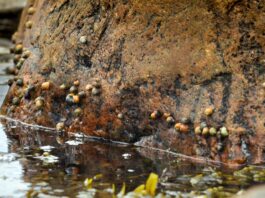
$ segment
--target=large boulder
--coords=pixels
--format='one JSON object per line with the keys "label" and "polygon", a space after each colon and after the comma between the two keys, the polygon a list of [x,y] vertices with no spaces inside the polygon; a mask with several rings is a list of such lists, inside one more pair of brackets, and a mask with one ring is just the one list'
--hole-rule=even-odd
{"label": "large boulder", "polygon": [[[265,54],[265,1],[233,0],[200,0],[196,1],[178,0],[56,0],[50,1],[36,0],[29,2],[23,13],[18,31],[14,36],[17,67],[21,68],[16,82],[11,86],[2,111],[9,116],[30,123],[54,127],[74,132],[81,131],[87,134],[120,141],[135,142],[141,145],[163,148],[189,155],[205,157],[224,162],[241,164],[246,162],[257,163],[263,162],[265,97]],[[213,128],[210,136],[207,129]],[[20,59],[20,52],[24,58]],[[204,136],[200,134],[203,129]]]}

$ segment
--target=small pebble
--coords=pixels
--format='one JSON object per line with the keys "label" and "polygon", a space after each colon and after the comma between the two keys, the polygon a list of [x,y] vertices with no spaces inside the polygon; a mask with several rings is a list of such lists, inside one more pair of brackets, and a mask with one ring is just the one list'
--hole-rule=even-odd
{"label": "small pebble", "polygon": [[87,40],[86,36],[81,36],[79,40],[79,41],[84,44],[88,41]]}
{"label": "small pebble", "polygon": [[48,81],[43,83],[42,82],[41,89],[44,90],[49,90],[50,88],[50,84],[52,84]]}
{"label": "small pebble", "polygon": [[23,58],[28,58],[30,56],[31,52],[28,50],[27,50],[23,52],[22,57]]}
{"label": "small pebble", "polygon": [[262,85],[263,88],[265,88],[265,82],[263,82]]}
{"label": "small pebble", "polygon": [[180,123],[176,123],[175,126],[174,126],[177,131],[180,131],[180,128],[182,124]]}
{"label": "small pebble", "polygon": [[21,57],[21,55],[20,54],[16,54],[14,57],[14,62],[15,64],[18,63]]}
{"label": "small pebble", "polygon": [[44,152],[43,155],[44,157],[48,157],[50,155],[49,152]]}
{"label": "small pebble", "polygon": [[66,102],[69,104],[75,104],[79,103],[80,100],[78,95],[70,94],[69,93],[66,97]]}
{"label": "small pebble", "polygon": [[21,63],[17,63],[15,67],[16,67],[16,69],[20,70],[22,66]]}
{"label": "small pebble", "polygon": [[91,93],[93,94],[91,95],[99,95],[100,94],[100,90],[94,87],[95,88],[93,88]]}
{"label": "small pebble", "polygon": [[29,85],[25,92],[24,97],[26,99],[30,99],[31,98],[31,94],[35,89],[36,88],[32,85]]}
{"label": "small pebble", "polygon": [[206,135],[204,136],[208,135],[209,131],[209,129],[210,128],[207,127],[203,128],[202,133],[202,135]]}
{"label": "small pebble", "polygon": [[166,118],[166,122],[169,124],[173,124],[175,121],[173,117],[171,116],[170,116]]}
{"label": "small pebble", "polygon": [[27,21],[25,25],[27,27],[25,28],[31,29],[33,24],[33,22],[31,21]]}
{"label": "small pebble", "polygon": [[73,94],[68,94],[66,97],[66,102],[69,104],[73,104],[74,103],[73,98]]}
{"label": "small pebble", "polygon": [[20,58],[19,62],[16,64],[16,68],[19,69],[21,69],[22,66],[25,61],[25,59],[24,58]]}
{"label": "small pebble", "polygon": [[164,113],[163,116],[165,118],[167,118],[172,115],[169,113]]}
{"label": "small pebble", "polygon": [[198,125],[195,129],[195,131],[194,131],[196,135],[198,135],[202,133],[201,127],[199,126]]}
{"label": "small pebble", "polygon": [[74,81],[73,85],[74,83],[74,86],[79,86],[80,84],[79,80],[75,80],[77,81]]}
{"label": "small pebble", "polygon": [[81,98],[85,98],[86,94],[84,91],[82,91],[78,93],[78,96]]}
{"label": "small pebble", "polygon": [[35,106],[39,109],[43,107],[44,105],[44,98],[40,97],[39,97],[35,99]]}
{"label": "small pebble", "polygon": [[78,95],[74,95],[73,98],[73,102],[77,104],[78,103],[80,102],[80,99]]}
{"label": "small pebble", "polygon": [[71,86],[69,90],[70,92],[71,93],[77,94],[76,93],[78,92],[78,88],[75,86]]}
{"label": "small pebble", "polygon": [[74,115],[76,116],[80,116],[82,112],[82,109],[80,108],[76,108],[74,111]]}
{"label": "small pebble", "polygon": [[209,132],[211,136],[215,136],[217,133],[217,132],[216,128],[212,127],[211,127],[209,131]]}
{"label": "small pebble", "polygon": [[202,129],[206,127],[207,127],[207,123],[205,122],[201,122],[200,127]]}
{"label": "small pebble", "polygon": [[16,85],[22,87],[24,83],[23,84],[23,79],[19,78],[18,80],[17,78]]}
{"label": "small pebble", "polygon": [[87,84],[85,89],[89,91],[91,91],[93,88],[94,87],[90,84]]}
{"label": "small pebble", "polygon": [[64,84],[60,85],[59,89],[60,88],[62,90],[66,90],[66,86],[67,85]]}
{"label": "small pebble", "polygon": [[35,13],[35,11],[34,7],[30,7],[27,12],[30,16],[31,15]]}
{"label": "small pebble", "polygon": [[35,103],[35,104],[38,109],[42,107],[44,103],[42,100],[37,100]]}
{"label": "small pebble", "polygon": [[12,104],[15,105],[19,105],[20,101],[21,100],[17,97],[14,97],[12,100]]}
{"label": "small pebble", "polygon": [[223,145],[220,141],[217,145],[217,150],[220,151],[223,149]]}
{"label": "small pebble", "polygon": [[182,117],[184,118],[181,118],[181,123],[185,124],[189,124],[190,123],[190,119],[186,117]]}
{"label": "small pebble", "polygon": [[161,113],[160,112],[156,110],[157,111],[152,112],[150,116],[150,118],[154,120],[157,119],[161,116]]}
{"label": "small pebble", "polygon": [[63,130],[65,126],[63,122],[60,122],[56,124],[56,130],[58,131],[62,131]]}
{"label": "small pebble", "polygon": [[17,44],[19,45],[16,45],[14,52],[17,54],[22,53],[23,50],[23,46],[21,44]]}
{"label": "small pebble", "polygon": [[181,124],[180,128],[180,132],[186,133],[190,130],[189,129],[188,125],[182,124]]}
{"label": "small pebble", "polygon": [[25,59],[24,58],[20,58],[18,63],[19,63],[23,64],[25,61]]}
{"label": "small pebble", "polygon": [[229,135],[226,127],[222,127],[221,126],[220,131],[222,137],[227,137]]}
{"label": "small pebble", "polygon": [[177,131],[185,133],[189,131],[189,129],[188,125],[187,125],[180,123],[176,123],[175,126],[175,128]]}
{"label": "small pebble", "polygon": [[14,80],[13,79],[9,79],[8,81],[8,85],[11,86],[13,84]]}
{"label": "small pebble", "polygon": [[214,108],[213,107],[209,107],[205,109],[204,114],[207,116],[211,116],[213,114],[214,110]]}
{"label": "small pebble", "polygon": [[124,114],[120,113],[116,116],[120,119],[123,119],[123,115]]}

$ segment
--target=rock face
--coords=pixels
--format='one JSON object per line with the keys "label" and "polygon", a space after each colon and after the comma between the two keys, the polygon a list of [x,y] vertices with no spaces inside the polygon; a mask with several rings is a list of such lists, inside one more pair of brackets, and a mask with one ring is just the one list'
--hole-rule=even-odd
{"label": "rock face", "polygon": [[[166,148],[189,155],[201,156],[224,162],[234,163],[263,163],[264,132],[265,92],[263,85],[265,81],[265,57],[264,53],[265,35],[265,2],[256,0],[197,1],[177,0],[58,0],[54,1],[36,0],[30,2],[24,10],[18,31],[14,36],[14,41],[19,46],[14,50],[17,54],[22,53],[20,43],[30,56],[25,60],[16,55],[16,61],[21,68],[18,77],[24,81],[13,82],[2,111],[9,116],[31,123],[55,127],[69,131],[81,131],[87,134],[123,141]],[[207,135],[207,129],[212,127],[217,130],[217,136],[212,129],[212,135]],[[204,136],[198,133],[204,130]],[[196,126],[204,125],[201,129]],[[229,135],[224,137],[227,130]],[[197,129],[198,134],[193,133]]]}

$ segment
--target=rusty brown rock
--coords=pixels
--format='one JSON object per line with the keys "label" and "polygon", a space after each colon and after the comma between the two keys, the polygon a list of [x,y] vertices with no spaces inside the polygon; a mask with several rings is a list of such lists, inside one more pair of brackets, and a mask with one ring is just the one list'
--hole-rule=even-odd
{"label": "rusty brown rock", "polygon": [[[36,0],[29,3],[23,14],[18,32],[15,37],[16,43],[20,43],[31,52],[31,56],[25,61],[18,75],[23,77],[25,83],[40,86],[41,82],[50,81],[54,86],[46,93],[36,90],[35,97],[41,96],[45,98],[45,108],[40,112],[31,108],[33,101],[23,99],[18,107],[7,115],[27,122],[41,124],[54,127],[61,118],[67,119],[66,129],[118,140],[132,142],[138,141],[147,145],[152,137],[167,149],[190,155],[198,155],[232,163],[254,162],[258,163],[263,162],[264,135],[265,93],[262,84],[265,80],[265,1],[233,0],[226,1],[214,0],[191,1],[183,0],[130,0],[126,1],[116,0],[66,0],[52,1]],[[168,113],[178,122],[184,117],[190,118],[189,133],[176,133],[174,127],[169,127],[164,119],[150,120],[151,113],[158,110],[162,113]],[[77,104],[69,105],[65,102],[66,92],[59,89],[60,84],[71,85],[77,78],[80,82],[79,91],[87,91],[87,97]],[[215,126],[218,131],[222,126],[227,127],[229,134],[228,138],[216,137],[198,137],[194,135],[194,128],[202,122],[206,122],[209,127]],[[4,113],[10,104],[10,98],[17,96],[21,92],[20,88],[12,85],[3,108]],[[93,95],[86,86],[94,84],[96,78],[100,80],[100,94]],[[77,122],[72,113],[78,107],[83,109],[82,115]],[[210,116],[205,116],[204,109],[214,106],[214,113]],[[211,147],[218,145],[218,153],[211,155]],[[31,29],[25,29],[26,21],[32,21],[33,25]],[[29,7],[34,7],[35,11],[32,15],[27,15]],[[122,113],[123,119],[118,119],[117,112]],[[86,42],[80,42],[80,37],[86,37]],[[208,138],[215,139],[211,146]]]}

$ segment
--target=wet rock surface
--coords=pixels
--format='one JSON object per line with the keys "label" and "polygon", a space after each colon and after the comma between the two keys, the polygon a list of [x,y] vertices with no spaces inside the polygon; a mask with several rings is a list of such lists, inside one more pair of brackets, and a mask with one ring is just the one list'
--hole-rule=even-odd
{"label": "wet rock surface", "polygon": [[[9,116],[30,123],[54,127],[59,123],[63,123],[63,130],[75,132],[81,131],[87,134],[115,140],[130,142],[171,150],[189,155],[201,156],[219,161],[238,164],[263,162],[264,134],[264,104],[265,90],[263,86],[265,79],[264,45],[265,41],[265,3],[261,1],[236,0],[222,1],[185,1],[132,0],[128,1],[71,0],[49,1],[30,1],[24,10],[18,32],[12,37],[15,43],[13,51],[16,55],[18,78],[24,79],[22,87],[13,82],[2,111]],[[31,92],[24,98],[25,90],[30,86],[34,86]],[[40,96],[44,104],[36,107],[36,100]],[[42,84],[49,81],[49,87],[43,90]],[[19,99],[16,104],[12,104],[14,97]]]}

